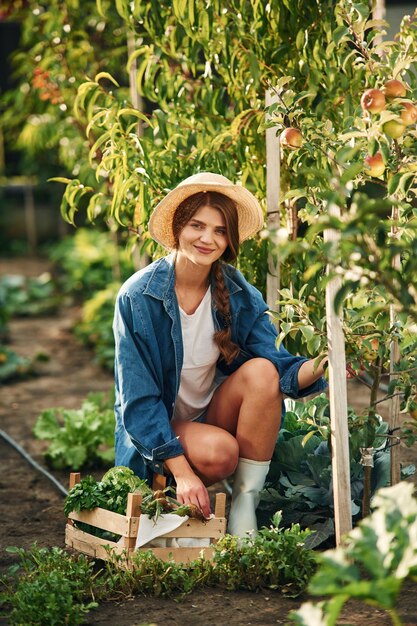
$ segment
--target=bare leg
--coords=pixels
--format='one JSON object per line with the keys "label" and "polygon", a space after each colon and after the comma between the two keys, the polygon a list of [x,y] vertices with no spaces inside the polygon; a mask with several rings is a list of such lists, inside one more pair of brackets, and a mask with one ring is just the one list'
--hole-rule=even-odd
{"label": "bare leg", "polygon": [[195,473],[206,486],[235,473],[229,521],[229,532],[242,537],[248,533],[256,531],[256,509],[274,448],[280,425],[282,396],[279,385],[279,377],[275,366],[267,359],[257,358],[246,362],[218,388],[209,406],[205,423],[173,421],[172,425],[184,448],[186,459]]}
{"label": "bare leg", "polygon": [[208,410],[207,421],[223,428],[235,435],[239,448],[239,459],[233,482],[232,499],[227,531],[242,538],[257,531],[256,509],[260,498],[260,493],[269,469],[269,464],[274,448],[280,424],[282,396],[279,385],[279,377],[274,365],[266,359],[258,358],[247,362],[225,381],[217,391]]}
{"label": "bare leg", "polygon": [[216,392],[209,407],[207,415],[207,423],[223,428],[236,437],[239,447],[239,456],[257,461],[267,461],[271,459],[280,425],[282,396],[279,386],[279,375],[274,365],[268,360],[261,358],[255,358],[245,363],[224,382]]}
{"label": "bare leg", "polygon": [[176,435],[180,437],[180,441],[184,449],[185,455],[190,465],[206,486],[221,480],[234,473],[238,461],[239,451],[238,443],[233,435],[219,427],[204,423],[173,420],[172,426]]}

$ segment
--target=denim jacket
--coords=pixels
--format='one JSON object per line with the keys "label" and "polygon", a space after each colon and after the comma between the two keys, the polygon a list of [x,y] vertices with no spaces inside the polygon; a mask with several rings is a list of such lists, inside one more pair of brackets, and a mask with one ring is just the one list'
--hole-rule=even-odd
{"label": "denim jacket", "polygon": [[[116,464],[131,467],[139,476],[150,480],[153,473],[163,473],[163,464],[165,459],[183,454],[183,449],[170,424],[179,387],[183,356],[183,349],[180,316],[175,290],[174,253],[158,260],[131,276],[122,286],[117,298],[113,328],[116,348],[115,367],[116,400],[115,405],[116,427],[115,436]],[[229,367],[219,359],[218,367],[225,374],[230,374],[251,357],[264,357],[273,362],[279,373],[281,391],[287,396],[300,397],[319,392],[327,386],[323,378],[301,391],[298,387],[298,369],[307,358],[293,356],[282,347],[276,348],[277,332],[270,320],[267,307],[259,291],[248,283],[240,272],[231,266],[225,265],[225,283],[229,291],[232,320],[232,339],[242,350]],[[213,319],[216,330],[222,327],[222,320],[213,306]]]}

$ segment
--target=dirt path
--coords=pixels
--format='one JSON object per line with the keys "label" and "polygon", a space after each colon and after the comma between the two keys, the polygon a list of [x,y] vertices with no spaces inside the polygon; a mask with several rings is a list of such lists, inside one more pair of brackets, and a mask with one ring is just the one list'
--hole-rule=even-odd
{"label": "dirt path", "polygon": [[[50,360],[38,366],[39,376],[2,386],[0,402],[0,428],[10,435],[33,456],[36,461],[43,465],[43,444],[33,438],[32,429],[40,412],[51,407],[79,408],[89,391],[107,391],[112,387],[113,377],[95,365],[92,353],[77,343],[70,330],[77,311],[73,309],[66,309],[53,316],[12,321],[10,325],[10,347],[23,356],[34,356],[40,352],[48,354]],[[285,624],[289,612],[299,606],[300,602],[286,599],[277,593],[231,593],[215,589],[207,589],[192,594],[179,603],[166,599],[140,597],[119,603],[105,603],[89,614],[88,625],[129,626],[151,623],[157,626],[179,625],[184,626],[223,624],[231,626]],[[0,571],[4,571],[16,558],[3,550],[8,546],[30,547],[35,541],[41,546],[64,546],[64,533],[65,519],[62,511],[63,499],[59,491],[45,478],[31,468],[21,456],[0,439]],[[350,604],[340,624],[383,626],[391,624],[386,615],[376,609]],[[410,586],[401,598],[401,611],[405,626],[417,625],[417,601],[416,588]],[[37,275],[49,266],[43,262],[30,260],[26,263],[0,261],[0,273],[23,273]],[[359,384],[351,383],[349,396],[359,403],[365,391]],[[402,450],[407,461],[416,460],[416,450]],[[67,472],[54,472],[55,476],[66,486]],[[7,623],[0,617],[0,624]]]}

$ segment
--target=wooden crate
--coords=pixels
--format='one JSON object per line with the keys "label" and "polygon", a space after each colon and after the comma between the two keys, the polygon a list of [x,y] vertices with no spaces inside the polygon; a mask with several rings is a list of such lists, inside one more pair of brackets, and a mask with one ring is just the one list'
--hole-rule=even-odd
{"label": "wooden crate", "polygon": [[[93,557],[105,560],[109,560],[113,554],[124,555],[122,564],[128,567],[131,565],[130,557],[135,551],[150,550],[160,559],[186,563],[198,558],[203,552],[204,558],[211,559],[214,552],[213,547],[195,547],[141,548],[134,550],[140,522],[142,497],[138,494],[130,493],[128,499],[126,516],[100,508],[96,508],[90,511],[73,512],[69,514],[66,527],[65,542],[67,546]],[[226,493],[217,493],[215,500],[215,512],[214,517],[204,522],[193,519],[185,520],[183,524],[176,529],[162,536],[162,538],[210,538],[210,544],[214,544],[225,534],[226,528],[225,510],[226,500]],[[121,540],[116,542],[96,537],[75,527],[77,521],[108,531],[121,536]],[[79,473],[70,473],[70,489],[82,479]],[[154,489],[163,488],[163,484],[154,483]]]}

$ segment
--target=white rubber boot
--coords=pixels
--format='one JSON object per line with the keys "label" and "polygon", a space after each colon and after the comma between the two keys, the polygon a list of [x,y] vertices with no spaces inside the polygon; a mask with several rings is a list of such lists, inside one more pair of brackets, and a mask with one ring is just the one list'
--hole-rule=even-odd
{"label": "white rubber boot", "polygon": [[231,507],[229,516],[228,533],[242,537],[246,537],[254,535],[257,530],[257,523],[255,511],[259,503],[260,498],[259,494],[263,487],[270,465],[270,461],[256,461],[240,457],[234,476]]}

